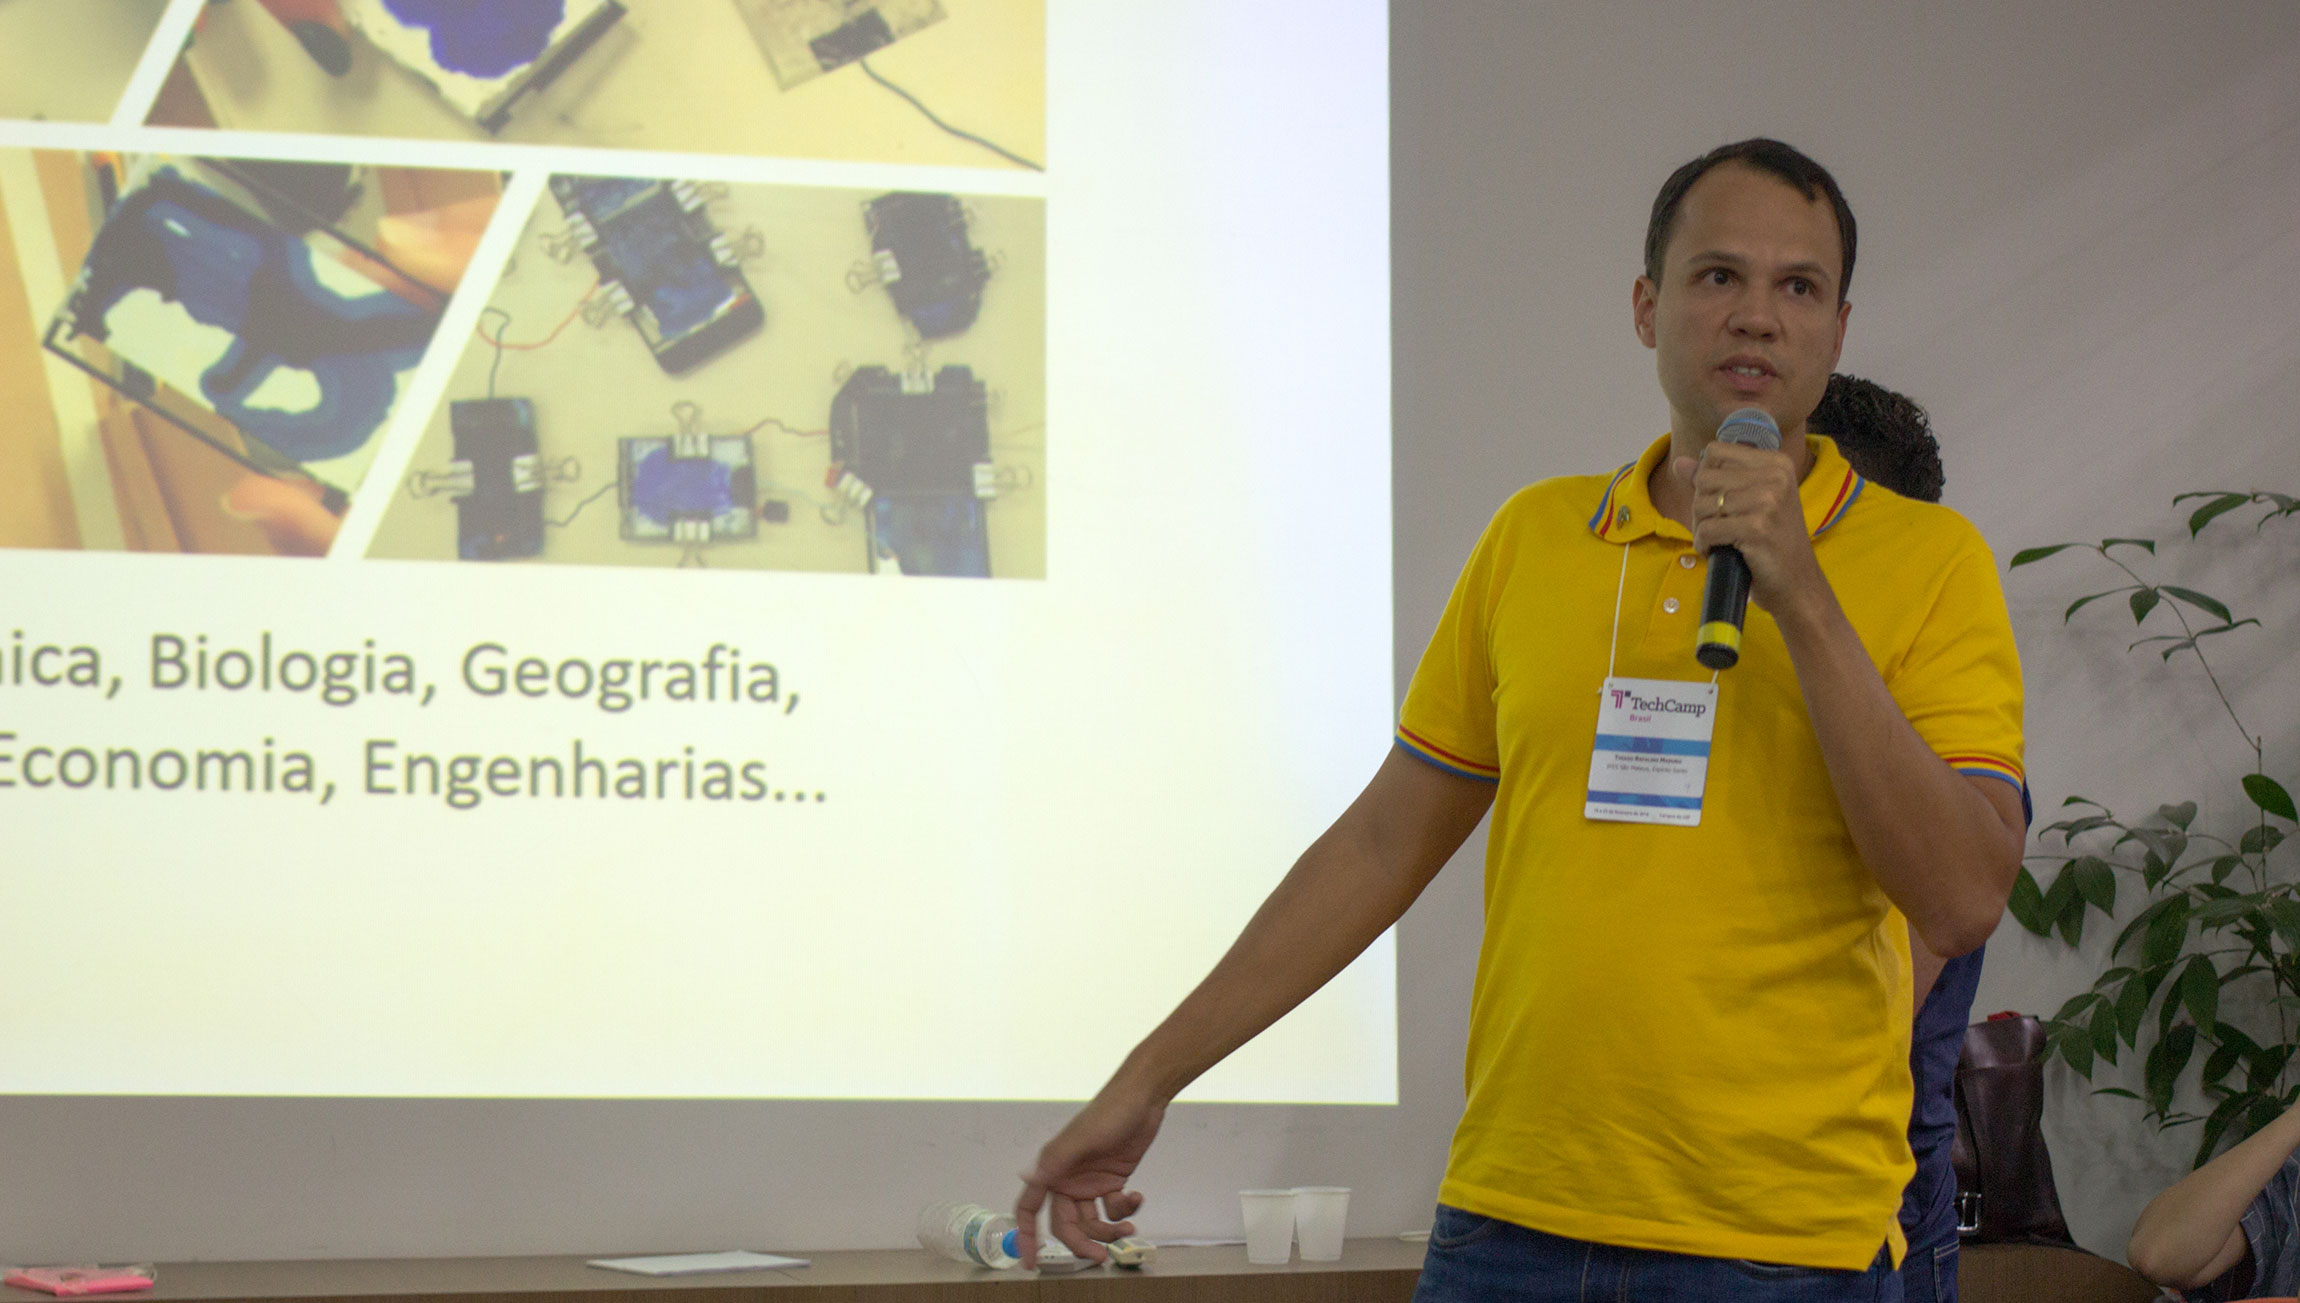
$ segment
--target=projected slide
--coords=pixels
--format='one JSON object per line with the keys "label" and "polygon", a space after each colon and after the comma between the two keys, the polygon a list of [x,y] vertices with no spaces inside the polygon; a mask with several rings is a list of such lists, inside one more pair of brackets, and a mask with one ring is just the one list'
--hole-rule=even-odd
{"label": "projected slide", "polygon": [[[17,923],[0,1000],[0,1093],[500,1097],[1079,1099],[1205,971],[1290,864],[1380,763],[1391,715],[1385,7],[1333,3],[1304,42],[1298,5],[1084,0],[579,0],[475,6],[396,0],[239,0],[171,8],[111,127],[0,119],[0,741],[0,910]],[[1396,1097],[1394,977],[1388,940],[1197,1086],[1205,1099],[1379,1103]],[[0,44],[0,85],[38,55]]]}
{"label": "projected slide", "polygon": [[1015,578],[1045,576],[1044,203],[1036,198],[672,181],[650,178],[553,176],[457,365],[399,496],[386,511],[367,555],[413,559],[530,560],[561,564],[695,566]]}
{"label": "projected slide", "polygon": [[209,10],[179,64],[178,91],[154,106],[152,124],[453,140],[485,140],[1001,167],[1043,162],[1046,120],[1044,5],[1038,0],[841,0],[364,0],[244,2]]}
{"label": "projected slide", "polygon": [[492,173],[125,154],[11,153],[0,166],[21,182],[0,192],[11,225],[45,227],[50,239],[21,239],[0,250],[0,294],[29,303],[28,283],[67,287],[42,321],[14,321],[14,356],[7,364],[26,398],[0,436],[27,458],[61,462],[63,429],[92,413],[104,457],[86,476],[104,480],[121,506],[119,539],[32,530],[9,531],[0,542],[37,546],[124,546],[147,550],[323,554],[374,458],[376,441],[432,337],[476,235],[492,214],[500,182]]}

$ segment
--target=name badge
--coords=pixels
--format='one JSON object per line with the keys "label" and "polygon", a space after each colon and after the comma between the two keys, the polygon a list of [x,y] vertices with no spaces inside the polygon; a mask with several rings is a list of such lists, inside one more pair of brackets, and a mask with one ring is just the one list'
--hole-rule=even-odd
{"label": "name badge", "polygon": [[1718,696],[1717,684],[1608,676],[1603,685],[1584,816],[1596,820],[1691,826],[1699,825]]}

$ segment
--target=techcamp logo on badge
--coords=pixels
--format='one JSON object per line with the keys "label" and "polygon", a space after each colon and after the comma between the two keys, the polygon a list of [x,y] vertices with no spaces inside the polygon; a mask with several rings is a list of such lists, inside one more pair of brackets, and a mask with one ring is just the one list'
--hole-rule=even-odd
{"label": "techcamp logo on badge", "polygon": [[1640,697],[1627,689],[1615,688],[1610,690],[1614,709],[1628,709],[1645,713],[1687,714],[1697,717],[1707,714],[1708,706],[1705,702],[1681,700],[1668,697]]}

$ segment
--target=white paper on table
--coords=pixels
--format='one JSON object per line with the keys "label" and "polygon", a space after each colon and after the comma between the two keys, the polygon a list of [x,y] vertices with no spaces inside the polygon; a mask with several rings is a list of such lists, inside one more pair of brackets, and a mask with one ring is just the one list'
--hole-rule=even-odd
{"label": "white paper on table", "polygon": [[807,1267],[809,1259],[748,1251],[727,1251],[723,1252],[657,1255],[610,1259],[589,1260],[588,1266],[649,1276],[665,1276]]}

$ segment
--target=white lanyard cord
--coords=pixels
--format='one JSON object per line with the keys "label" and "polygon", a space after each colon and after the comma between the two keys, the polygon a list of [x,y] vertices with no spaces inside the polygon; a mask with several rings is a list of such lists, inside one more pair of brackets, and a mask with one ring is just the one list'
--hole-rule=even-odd
{"label": "white lanyard cord", "polygon": [[[1619,624],[1625,589],[1627,563],[1632,544],[1626,543],[1621,545],[1622,561],[1617,582],[1616,603],[1608,656],[1608,679],[1616,677]],[[1713,671],[1710,682],[1714,685],[1719,682],[1721,671]]]}
{"label": "white lanyard cord", "polygon": [[1630,545],[1624,542],[1621,546],[1622,558],[1617,586],[1616,601],[1608,658],[1607,679],[1615,678],[1620,616],[1625,588],[1626,571]]}

